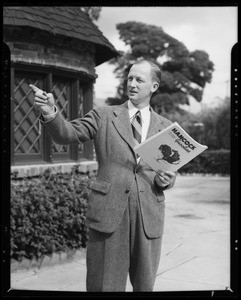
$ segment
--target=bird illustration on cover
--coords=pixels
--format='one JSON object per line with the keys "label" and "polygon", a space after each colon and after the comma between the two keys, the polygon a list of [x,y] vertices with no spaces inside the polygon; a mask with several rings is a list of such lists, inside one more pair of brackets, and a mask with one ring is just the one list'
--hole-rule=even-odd
{"label": "bird illustration on cover", "polygon": [[172,164],[179,164],[180,162],[180,156],[177,150],[172,149],[171,147],[165,144],[163,144],[159,146],[160,153],[156,159],[157,162],[159,162],[159,160],[164,160],[169,163]]}

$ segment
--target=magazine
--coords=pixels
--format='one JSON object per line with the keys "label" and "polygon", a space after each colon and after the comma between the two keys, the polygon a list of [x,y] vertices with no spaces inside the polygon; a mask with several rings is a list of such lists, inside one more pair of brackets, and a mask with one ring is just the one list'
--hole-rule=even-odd
{"label": "magazine", "polygon": [[175,172],[194,158],[209,147],[201,144],[196,141],[190,136],[187,133],[177,122],[175,122],[163,130],[135,147],[136,153],[143,158],[145,162],[149,164],[151,168],[155,171],[171,171]]}

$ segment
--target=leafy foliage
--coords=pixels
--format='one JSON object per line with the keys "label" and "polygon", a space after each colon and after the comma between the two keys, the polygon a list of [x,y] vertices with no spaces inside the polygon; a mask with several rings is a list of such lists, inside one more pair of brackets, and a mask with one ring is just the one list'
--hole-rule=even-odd
{"label": "leafy foliage", "polygon": [[230,150],[206,150],[187,164],[180,168],[179,172],[182,173],[197,173],[210,174],[229,175],[230,173]]}
{"label": "leafy foliage", "polygon": [[85,247],[88,239],[88,230],[85,224],[85,218],[88,200],[89,190],[87,189],[88,177],[83,177],[75,171],[69,174],[52,174],[47,170],[40,179],[25,179],[19,183],[12,180],[11,187],[11,214],[10,218],[11,250],[11,257],[19,261],[24,257],[30,259],[36,258],[37,259],[43,255],[50,255],[55,252],[62,251],[69,249],[77,249],[81,247]]}
{"label": "leafy foliage", "polygon": [[100,13],[102,8],[100,7],[80,7],[81,11],[85,12],[90,18],[91,20],[95,21],[99,19]]}
{"label": "leafy foliage", "polygon": [[[206,145],[211,149],[230,149],[231,118],[230,103],[230,98],[226,97],[228,98],[223,99],[221,104],[219,106],[206,108],[204,107],[196,117],[196,120],[189,123],[187,127],[185,127],[193,138]],[[203,126],[194,126],[199,124]]]}
{"label": "leafy foliage", "polygon": [[[203,90],[206,84],[211,82],[214,65],[209,59],[208,55],[205,51],[197,50],[189,52],[185,45],[181,42],[169,35],[160,27],[149,25],[139,22],[125,22],[117,25],[120,37],[131,50],[127,52],[120,51],[120,56],[110,62],[116,65],[115,71],[116,77],[120,79],[120,84],[117,90],[117,97],[122,102],[127,99],[126,86],[126,79],[130,66],[138,59],[143,58],[151,60],[160,66],[162,73],[162,80],[158,91],[153,96],[151,100],[151,105],[156,108],[159,112],[167,112],[175,110],[179,104],[189,104],[189,96],[193,97],[199,102],[202,100]],[[107,100],[111,103],[111,99]]]}
{"label": "leafy foliage", "polygon": [[230,98],[226,97],[225,99],[220,99],[220,104],[214,107],[203,107],[201,111],[197,114],[193,114],[178,107],[173,111],[166,110],[161,114],[173,122],[177,121],[188,133],[191,136],[196,140],[201,143],[207,145],[209,150],[230,149],[230,145],[231,139],[230,135],[231,133],[231,119],[230,102]]}

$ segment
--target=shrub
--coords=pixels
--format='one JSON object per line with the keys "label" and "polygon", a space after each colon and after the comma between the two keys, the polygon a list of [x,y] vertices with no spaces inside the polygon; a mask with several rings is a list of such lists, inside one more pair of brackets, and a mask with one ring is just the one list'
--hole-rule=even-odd
{"label": "shrub", "polygon": [[11,253],[11,257],[21,261],[24,257],[30,259],[36,258],[37,259],[43,255],[50,255],[55,252],[60,252],[69,249],[77,249],[81,247],[86,247],[86,243],[88,239],[88,232],[87,228],[84,224],[87,206],[89,191],[87,187],[89,179],[87,176],[82,176],[77,172],[52,174],[48,170],[39,179],[25,178],[20,182],[12,181],[11,186],[11,214],[10,219]]}
{"label": "shrub", "polygon": [[198,173],[215,174],[226,175],[230,174],[230,150],[206,150],[187,164],[180,168],[179,172],[182,173]]}

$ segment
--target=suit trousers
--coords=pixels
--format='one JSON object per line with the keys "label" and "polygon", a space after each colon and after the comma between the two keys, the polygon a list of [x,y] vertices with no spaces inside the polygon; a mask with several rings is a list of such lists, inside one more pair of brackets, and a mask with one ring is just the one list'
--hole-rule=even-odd
{"label": "suit trousers", "polygon": [[144,231],[137,188],[136,182],[133,183],[128,200],[128,204],[126,208],[121,222],[116,230],[112,233],[104,233],[91,229],[89,232],[89,240],[87,246],[87,253],[86,257],[87,269],[87,279],[86,277],[87,292],[113,291],[120,292],[124,292],[126,288],[126,282],[129,273],[130,281],[133,287],[133,291],[153,291],[153,288],[160,259],[162,237],[153,239],[148,238]]}

